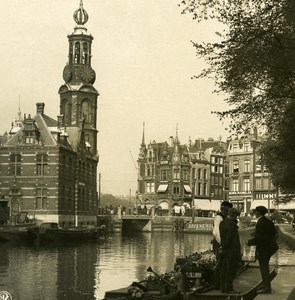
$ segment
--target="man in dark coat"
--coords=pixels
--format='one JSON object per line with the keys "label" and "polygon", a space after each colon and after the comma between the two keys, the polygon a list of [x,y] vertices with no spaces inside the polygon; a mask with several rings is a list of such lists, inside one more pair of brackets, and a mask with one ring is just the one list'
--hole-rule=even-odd
{"label": "man in dark coat", "polygon": [[226,293],[237,293],[233,287],[233,281],[235,277],[241,258],[241,248],[238,230],[237,219],[239,215],[239,211],[233,207],[228,210],[228,216],[221,222],[219,227],[220,231],[221,243],[221,261],[220,282],[220,286],[221,292]]}
{"label": "man in dark coat", "polygon": [[212,235],[213,233],[213,238],[211,242],[213,247],[213,251],[216,257],[216,265],[214,271],[214,287],[217,289],[221,288],[219,282],[220,274],[221,263],[220,258],[220,253],[219,249],[221,245],[220,233],[219,226],[221,221],[225,219],[228,213],[228,210],[234,206],[228,201],[222,201],[220,207],[220,211],[214,216],[213,230]]}
{"label": "man in dark coat", "polygon": [[256,245],[256,253],[259,264],[263,287],[257,291],[257,293],[264,294],[271,293],[271,282],[269,274],[269,262],[272,255],[278,250],[278,246],[276,240],[277,233],[273,222],[265,216],[267,211],[266,207],[262,206],[257,206],[255,210],[258,221],[257,220],[254,236],[254,238],[248,240],[248,246]]}

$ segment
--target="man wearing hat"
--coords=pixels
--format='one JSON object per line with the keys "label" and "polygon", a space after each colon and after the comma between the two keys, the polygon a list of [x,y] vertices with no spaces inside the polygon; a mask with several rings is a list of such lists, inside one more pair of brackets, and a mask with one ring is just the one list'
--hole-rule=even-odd
{"label": "man wearing hat", "polygon": [[237,218],[241,213],[235,208],[229,208],[227,217],[221,221],[220,225],[221,249],[221,260],[220,283],[220,288],[222,293],[239,293],[234,290],[233,286],[233,282],[238,268],[241,260],[241,248],[238,230]]}
{"label": "man wearing hat", "polygon": [[234,206],[228,201],[222,201],[220,207],[220,211],[216,214],[214,218],[213,231],[213,239],[212,241],[213,251],[216,257],[217,262],[215,267],[215,271],[214,278],[215,276],[214,282],[214,286],[219,289],[219,285],[220,261],[220,251],[219,251],[221,243],[220,233],[219,226],[221,222],[221,221],[225,219],[228,213],[229,208],[231,208]]}
{"label": "man wearing hat", "polygon": [[262,206],[257,206],[255,210],[256,216],[258,219],[255,230],[254,237],[248,241],[248,246],[256,245],[256,253],[259,264],[263,287],[256,292],[262,294],[267,294],[271,293],[271,282],[269,274],[269,262],[272,255],[278,250],[278,246],[276,242],[277,233],[273,222],[268,218],[265,215],[267,211],[266,207]]}

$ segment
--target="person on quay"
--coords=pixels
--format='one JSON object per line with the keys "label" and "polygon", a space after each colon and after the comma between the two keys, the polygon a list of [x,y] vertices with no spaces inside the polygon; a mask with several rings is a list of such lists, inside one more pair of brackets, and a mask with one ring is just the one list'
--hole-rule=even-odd
{"label": "person on quay", "polygon": [[215,255],[216,259],[216,265],[214,271],[214,284],[215,288],[219,288],[219,284],[220,262],[220,253],[219,251],[221,242],[220,235],[219,226],[222,220],[224,220],[226,217],[229,209],[233,207],[232,203],[228,201],[222,201],[220,207],[220,211],[214,216],[213,231],[213,238],[211,242],[213,247],[213,251]]}
{"label": "person on quay", "polygon": [[248,240],[248,246],[256,245],[256,254],[259,264],[260,271],[262,279],[262,287],[256,293],[263,294],[267,294],[271,293],[271,281],[269,273],[269,262],[272,255],[278,250],[278,246],[276,242],[277,233],[273,222],[268,218],[265,215],[267,211],[267,208],[263,206],[257,206],[255,209],[255,213],[258,220],[255,227],[254,238]]}
{"label": "person on quay", "polygon": [[234,290],[233,285],[233,281],[235,277],[239,264],[241,257],[241,248],[239,235],[238,231],[237,218],[241,213],[235,208],[229,208],[227,217],[220,222],[220,230],[221,246],[219,251],[220,255],[220,289],[222,293],[239,293]]}

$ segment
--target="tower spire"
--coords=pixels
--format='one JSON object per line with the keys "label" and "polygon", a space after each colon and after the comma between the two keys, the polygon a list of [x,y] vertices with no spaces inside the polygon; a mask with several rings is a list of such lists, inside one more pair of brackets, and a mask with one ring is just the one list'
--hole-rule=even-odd
{"label": "tower spire", "polygon": [[143,122],[143,129],[142,142],[141,146],[145,146],[145,122]]}
{"label": "tower spire", "polygon": [[179,142],[178,139],[178,122],[176,125],[176,135],[175,142],[178,143]]}

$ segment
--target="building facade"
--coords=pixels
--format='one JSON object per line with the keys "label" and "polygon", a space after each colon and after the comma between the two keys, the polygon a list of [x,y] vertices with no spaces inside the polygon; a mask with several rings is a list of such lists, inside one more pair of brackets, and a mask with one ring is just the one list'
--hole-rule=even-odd
{"label": "building facade", "polygon": [[97,147],[97,99],[99,94],[93,85],[95,81],[95,73],[91,66],[91,49],[93,37],[87,33],[85,24],[88,20],[88,15],[81,0],[80,6],[74,13],[74,18],[76,25],[72,34],[68,36],[69,45],[68,62],[63,71],[64,84],[59,88],[60,102],[60,114],[56,120],[45,114],[45,103],[36,103],[36,113],[32,118],[30,114],[22,119],[20,113],[10,132],[1,138],[0,153],[0,214],[2,223],[9,222],[16,223],[20,221],[20,216],[24,213],[38,222],[49,221],[56,222],[63,226],[74,226],[90,224],[95,225],[97,212],[97,166],[98,162]]}
{"label": "building facade", "polygon": [[261,163],[259,150],[266,137],[259,137],[255,134],[251,134],[239,139],[235,138],[228,140],[228,151],[229,175],[229,199],[242,211],[247,212],[259,205],[263,205],[267,207],[273,208],[273,200],[277,197],[275,189],[271,181],[271,177],[269,172]]}
{"label": "building facade", "polygon": [[185,206],[190,209],[192,208],[206,210],[218,210],[220,206],[220,201],[226,198],[226,194],[224,189],[227,176],[225,175],[226,167],[226,143],[219,141],[210,140],[206,141],[197,140],[193,146],[190,141],[188,145],[180,144],[177,133],[175,138],[170,137],[168,141],[157,143],[154,141],[146,145],[143,135],[138,161],[138,197],[141,204],[149,205],[159,207],[163,210],[171,213],[174,206]]}

